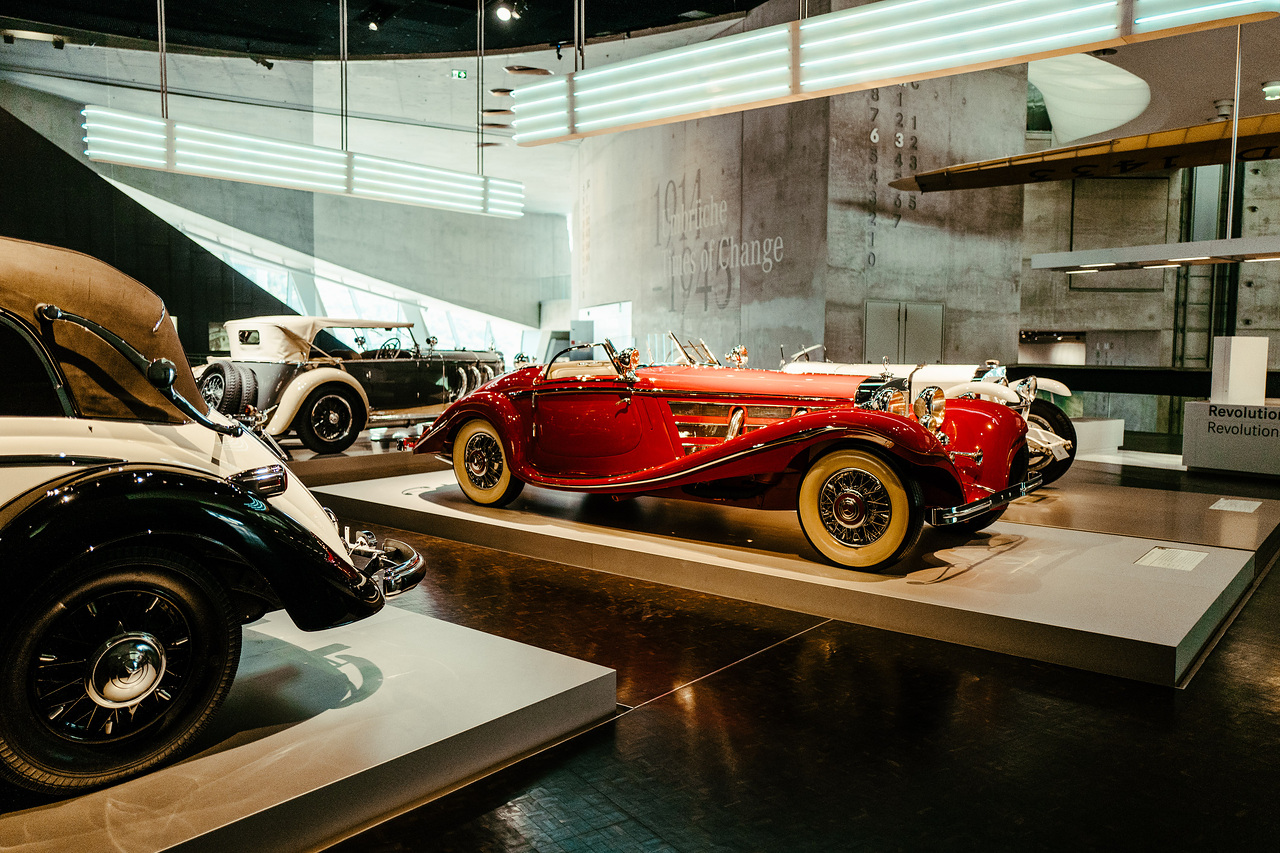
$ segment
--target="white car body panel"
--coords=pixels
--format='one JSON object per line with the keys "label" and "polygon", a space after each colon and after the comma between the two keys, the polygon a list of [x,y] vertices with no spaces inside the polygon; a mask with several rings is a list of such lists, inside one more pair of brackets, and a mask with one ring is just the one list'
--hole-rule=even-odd
{"label": "white car body panel", "polygon": [[982,398],[989,399],[1008,404],[1017,404],[1020,400],[1017,392],[1007,386],[996,383],[971,381],[953,386],[944,390],[946,398],[955,398],[967,395],[975,395]]}
{"label": "white car body panel", "polygon": [[279,436],[288,432],[295,417],[311,392],[322,385],[329,383],[339,383],[354,390],[363,402],[366,414],[370,407],[367,394],[359,382],[345,371],[336,367],[319,367],[300,374],[290,382],[284,391],[265,429],[269,435]]}
{"label": "white car body panel", "polygon": [[[912,377],[911,396],[918,394],[924,387],[935,385],[943,387],[948,397],[965,393],[952,387],[964,383],[973,383],[984,365],[972,364],[967,365],[927,364],[921,367],[911,364],[857,364],[826,362],[794,361],[782,366],[782,372],[796,374],[815,373],[878,376],[887,370],[896,378]],[[1066,385],[1059,381],[1037,376],[1037,388],[1061,396],[1070,396],[1071,392]],[[1000,400],[1009,400],[1001,395]],[[1016,402],[1016,396],[1009,402]],[[987,392],[979,392],[988,397]]]}
{"label": "white car body panel", "polygon": [[1037,376],[1037,386],[1039,390],[1042,390],[1058,396],[1071,396],[1071,392],[1065,384],[1059,381],[1043,377]]}
{"label": "white car body panel", "polygon": [[[0,456],[66,455],[121,459],[130,463],[170,465],[189,469],[222,479],[245,470],[278,464],[282,461],[259,439],[246,430],[236,437],[224,436],[196,423],[164,424],[72,418],[40,418],[0,417]],[[334,523],[312,495],[295,476],[290,476],[286,492],[268,499],[271,505],[307,528],[340,556],[348,553]],[[13,498],[72,470],[67,466],[9,467],[0,481],[0,503],[6,503]]]}

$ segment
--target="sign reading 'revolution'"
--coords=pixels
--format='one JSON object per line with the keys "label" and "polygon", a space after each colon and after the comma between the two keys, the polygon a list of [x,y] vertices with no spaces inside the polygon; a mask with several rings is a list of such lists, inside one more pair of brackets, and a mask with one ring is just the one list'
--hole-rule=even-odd
{"label": "sign reading 'revolution'", "polygon": [[1184,424],[1183,463],[1189,467],[1227,470],[1280,475],[1280,406],[1249,406],[1204,402],[1188,402],[1185,407]]}

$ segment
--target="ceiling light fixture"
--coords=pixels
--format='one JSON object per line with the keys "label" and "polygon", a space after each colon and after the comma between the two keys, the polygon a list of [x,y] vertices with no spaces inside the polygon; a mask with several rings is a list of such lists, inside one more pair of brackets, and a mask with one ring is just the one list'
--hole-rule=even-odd
{"label": "ceiling light fixture", "polygon": [[377,31],[391,19],[399,9],[380,0],[371,4],[354,19],[357,24],[365,26],[371,31]]}
{"label": "ceiling light fixture", "polygon": [[6,43],[12,44],[15,38],[24,40],[41,41],[51,43],[61,39],[63,37],[41,32],[11,29],[7,29],[2,31]]}
{"label": "ceiling light fixture", "polygon": [[1272,81],[1263,84],[1262,88],[1264,99],[1268,101],[1276,100],[1280,100],[1280,81]]}
{"label": "ceiling light fixture", "polygon": [[501,21],[505,23],[520,18],[524,4],[517,2],[509,2],[502,0],[495,6],[495,16]]}
{"label": "ceiling light fixture", "polygon": [[503,67],[507,73],[515,75],[542,76],[549,76],[554,73],[544,68],[522,65],[511,65]]}
{"label": "ceiling light fixture", "polygon": [[516,142],[532,145],[673,122],[902,83],[948,76],[969,70],[1003,67],[1070,52],[1107,49],[1117,45],[1275,15],[1280,9],[1280,0],[1049,0],[882,0],[570,74],[516,91]]}
{"label": "ceiling light fixture", "polygon": [[326,193],[507,218],[523,217],[524,184],[346,151],[231,132],[95,106],[84,107],[86,155],[90,160],[241,182]]}

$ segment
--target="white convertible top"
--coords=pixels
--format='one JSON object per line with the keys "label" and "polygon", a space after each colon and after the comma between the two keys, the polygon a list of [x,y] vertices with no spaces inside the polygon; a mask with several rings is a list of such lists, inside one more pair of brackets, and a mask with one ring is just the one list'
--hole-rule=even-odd
{"label": "white convertible top", "polygon": [[[241,361],[307,361],[310,356],[310,344],[321,330],[329,328],[367,328],[388,329],[413,327],[413,322],[312,316],[274,315],[227,321],[225,325],[230,341],[231,359]],[[241,340],[241,331],[258,331],[256,344]]]}

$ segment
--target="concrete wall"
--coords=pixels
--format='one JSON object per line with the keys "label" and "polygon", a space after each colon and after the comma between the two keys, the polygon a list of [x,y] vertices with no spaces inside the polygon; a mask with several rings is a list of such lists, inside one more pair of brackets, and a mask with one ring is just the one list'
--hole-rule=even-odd
{"label": "concrete wall", "polygon": [[[1241,264],[1238,298],[1236,335],[1265,335],[1269,338],[1268,359],[1270,370],[1280,369],[1280,262]],[[1247,164],[1241,189],[1243,206],[1241,225],[1243,237],[1254,237],[1280,234],[1280,161],[1256,161]]]}
{"label": "concrete wall", "polygon": [[[1088,363],[1145,366],[1169,366],[1172,362],[1174,310],[1177,270],[1137,270],[1069,276],[1062,272],[1030,269],[1032,254],[1110,247],[1178,242],[1181,213],[1182,173],[1176,173],[1139,179],[1097,179],[1026,185],[1025,192],[1021,282],[1021,323],[1023,329],[1082,331],[1090,333]],[[1124,337],[1123,346],[1117,343],[1125,332],[1146,333]]]}
{"label": "concrete wall", "polygon": [[314,253],[317,257],[449,302],[532,326],[539,325],[539,302],[567,295],[569,263],[568,233],[565,216],[531,213],[518,220],[460,214],[316,193],[313,197]]}
{"label": "concrete wall", "polygon": [[[818,100],[585,139],[578,150],[579,197],[575,206],[573,308],[631,300],[632,329],[642,357],[663,355],[658,339],[670,330],[685,338],[704,339],[718,357],[737,344],[747,345],[752,366],[776,367],[780,344],[791,350],[822,340],[824,278],[826,265],[827,127],[828,101]],[[742,28],[753,29],[794,18],[795,4],[774,2],[750,13]]]}
{"label": "concrete wall", "polygon": [[933,194],[903,193],[888,186],[890,181],[914,172],[994,157],[1021,149],[1025,125],[1025,65],[843,95],[830,99],[830,195],[828,215],[829,260],[825,332],[828,359],[839,361],[863,361],[865,304],[868,299],[943,303],[942,357],[948,361],[1015,360],[1017,352],[1022,205],[1021,187]]}
{"label": "concrete wall", "polygon": [[646,337],[673,331],[683,337],[704,338],[718,356],[739,343],[746,344],[756,364],[774,365],[779,344],[804,346],[820,339],[822,327],[822,276],[825,266],[826,102],[819,100],[584,140],[580,150],[580,198],[575,215],[577,259],[573,289],[574,308],[632,300],[633,331],[644,357]]}
{"label": "concrete wall", "polygon": [[[580,197],[574,218],[576,257],[573,292],[574,308],[631,299],[634,334],[645,356],[645,342],[668,330],[706,341],[718,355],[737,343],[747,344],[755,366],[773,367],[779,354],[824,341],[832,360],[862,361],[866,300],[936,301],[944,306],[942,356],[951,360],[1016,359],[1022,215],[1021,188],[926,196],[896,192],[887,183],[905,174],[1021,150],[1025,124],[1025,69],[1016,67],[583,140],[579,153]],[[745,30],[794,18],[795,4],[783,1],[763,5],[746,19]]]}

